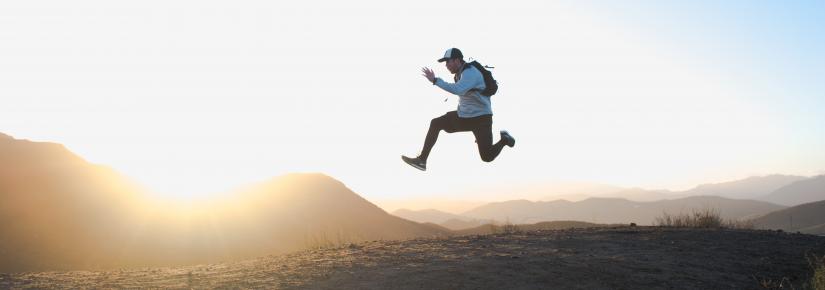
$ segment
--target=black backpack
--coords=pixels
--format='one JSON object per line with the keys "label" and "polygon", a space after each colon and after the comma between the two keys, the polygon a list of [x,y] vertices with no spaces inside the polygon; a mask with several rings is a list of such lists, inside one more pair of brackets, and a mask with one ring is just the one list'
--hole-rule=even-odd
{"label": "black backpack", "polygon": [[490,97],[496,93],[498,89],[497,81],[493,78],[492,73],[486,68],[495,68],[493,67],[489,67],[481,65],[478,61],[472,61],[466,65],[471,65],[480,71],[483,77],[485,85],[485,89],[479,92],[483,95]]}

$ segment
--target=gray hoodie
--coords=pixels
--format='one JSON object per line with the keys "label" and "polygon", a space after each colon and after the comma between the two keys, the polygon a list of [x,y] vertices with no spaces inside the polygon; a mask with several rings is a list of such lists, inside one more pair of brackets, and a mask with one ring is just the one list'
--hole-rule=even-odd
{"label": "gray hoodie", "polygon": [[448,92],[459,96],[459,101],[457,111],[458,116],[462,118],[469,118],[484,115],[492,114],[490,97],[481,95],[479,92],[486,88],[483,77],[480,71],[469,64],[465,64],[463,70],[458,76],[456,83],[448,83],[440,78],[436,78],[435,85],[443,89]]}

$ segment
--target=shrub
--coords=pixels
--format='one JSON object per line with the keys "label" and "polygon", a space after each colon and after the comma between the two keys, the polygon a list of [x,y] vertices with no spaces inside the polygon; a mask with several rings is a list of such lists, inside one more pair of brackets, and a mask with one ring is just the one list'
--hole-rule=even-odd
{"label": "shrub", "polygon": [[518,234],[522,233],[522,229],[517,225],[511,223],[508,217],[505,222],[501,225],[490,224],[490,230],[491,234],[499,234],[499,233],[507,235]]}
{"label": "shrub", "polygon": [[690,213],[670,214],[664,211],[662,216],[656,218],[654,224],[658,226],[673,227],[707,228],[719,228],[723,227],[723,221],[718,210],[707,208],[702,210],[694,210]]}
{"label": "shrub", "polygon": [[503,233],[506,234],[518,234],[522,232],[520,228],[516,225],[515,225],[508,222],[502,226]]}
{"label": "shrub", "polygon": [[754,229],[755,227],[754,222],[751,220],[727,220],[725,223],[724,227],[726,228],[737,229]]}
{"label": "shrub", "polygon": [[705,228],[719,228],[742,229],[753,229],[755,224],[750,220],[723,220],[719,211],[711,208],[707,208],[700,210],[694,210],[690,213],[670,214],[666,212],[663,212],[662,216],[655,218],[654,225],[658,226],[671,227]]}
{"label": "shrub", "polygon": [[819,257],[814,256],[808,260],[813,269],[813,274],[810,283],[810,289],[819,290],[825,290],[825,256]]}

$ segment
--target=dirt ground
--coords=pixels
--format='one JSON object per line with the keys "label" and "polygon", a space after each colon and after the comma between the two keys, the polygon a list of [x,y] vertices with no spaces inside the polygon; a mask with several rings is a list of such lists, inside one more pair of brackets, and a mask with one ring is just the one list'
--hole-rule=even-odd
{"label": "dirt ground", "polygon": [[825,237],[764,231],[679,229],[647,227],[625,227],[621,228],[581,229],[396,241],[375,241],[337,248],[312,250],[237,262],[164,268],[0,274],[0,288],[115,288],[173,288],[284,289],[762,289],[764,285],[800,288],[801,284],[809,280],[812,271],[805,256],[825,255]]}

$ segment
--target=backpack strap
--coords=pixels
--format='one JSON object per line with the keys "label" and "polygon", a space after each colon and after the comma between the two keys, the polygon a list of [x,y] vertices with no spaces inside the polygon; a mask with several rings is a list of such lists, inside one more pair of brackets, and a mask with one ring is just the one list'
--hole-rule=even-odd
{"label": "backpack strap", "polygon": [[454,82],[457,83],[460,79],[460,77],[464,70],[468,68],[470,64],[465,62],[461,68],[460,67],[459,72],[454,75]]}

